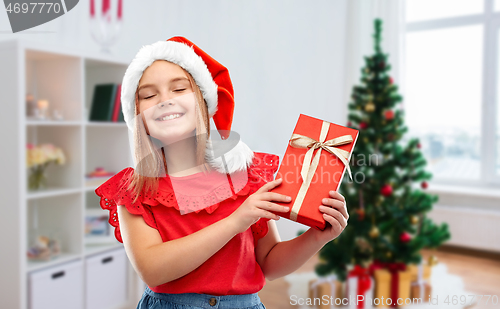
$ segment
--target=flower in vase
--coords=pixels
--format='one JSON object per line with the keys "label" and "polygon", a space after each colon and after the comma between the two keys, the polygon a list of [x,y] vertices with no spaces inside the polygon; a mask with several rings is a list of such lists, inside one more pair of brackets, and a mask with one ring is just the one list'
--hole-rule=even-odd
{"label": "flower in vase", "polygon": [[31,144],[27,144],[27,150],[26,163],[28,168],[30,172],[28,183],[29,189],[34,190],[38,189],[46,183],[46,178],[45,171],[48,165],[52,162],[59,165],[64,165],[66,160],[64,153],[61,148],[56,147],[51,144],[43,144],[36,146]]}

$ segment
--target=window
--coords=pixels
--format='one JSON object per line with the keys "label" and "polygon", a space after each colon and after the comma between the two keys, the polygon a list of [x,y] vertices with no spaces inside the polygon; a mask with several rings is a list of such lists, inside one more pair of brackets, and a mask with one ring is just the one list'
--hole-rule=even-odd
{"label": "window", "polygon": [[443,183],[452,183],[470,185],[489,185],[498,184],[500,179],[500,105],[497,91],[500,87],[500,62],[497,56],[500,46],[500,0],[407,0],[406,7],[407,26],[406,35],[406,81],[404,99],[406,122],[411,136],[419,136],[423,151],[428,163],[428,170],[433,173],[433,181]]}

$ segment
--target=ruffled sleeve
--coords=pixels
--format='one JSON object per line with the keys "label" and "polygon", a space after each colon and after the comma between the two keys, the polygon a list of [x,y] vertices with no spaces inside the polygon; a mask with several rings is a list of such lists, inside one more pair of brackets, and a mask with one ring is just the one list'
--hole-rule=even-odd
{"label": "ruffled sleeve", "polygon": [[[252,188],[249,193],[252,194],[265,184],[273,180],[274,179],[274,175],[278,168],[279,164],[279,158],[277,155],[265,153],[258,152],[254,152],[254,158],[252,164],[249,168],[249,180],[252,184]],[[268,231],[268,221],[271,219],[265,218],[260,218],[256,223],[251,226],[251,228],[254,238],[254,246],[257,246],[258,240],[266,235]]]}
{"label": "ruffled sleeve", "polygon": [[121,236],[119,222],[117,212],[117,205],[123,205],[132,214],[137,215],[141,215],[147,225],[156,229],[157,229],[156,221],[149,205],[142,204],[141,199],[137,199],[136,203],[132,203],[134,196],[127,188],[132,178],[134,172],[133,168],[129,167],[121,171],[112,177],[96,189],[95,192],[100,198],[100,205],[102,209],[109,211],[109,222],[115,229],[114,233],[117,240],[123,244],[123,241]]}

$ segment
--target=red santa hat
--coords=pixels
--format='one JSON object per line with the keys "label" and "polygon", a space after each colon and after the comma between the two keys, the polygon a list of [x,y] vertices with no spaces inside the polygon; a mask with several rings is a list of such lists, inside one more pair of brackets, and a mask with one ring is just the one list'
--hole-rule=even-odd
{"label": "red santa hat", "polygon": [[[126,70],[122,83],[121,96],[122,109],[125,121],[129,129],[133,132],[135,124],[135,99],[136,91],[144,70],[157,60],[166,60],[178,65],[191,74],[195,82],[199,87],[207,106],[209,117],[212,117],[222,139],[228,139],[232,123],[234,107],[234,91],[227,68],[218,62],[186,38],[177,36],[165,41],[159,41],[150,45],[143,46],[136,55]],[[240,140],[233,148],[224,154],[224,160],[220,157],[213,158],[213,144],[209,139],[205,153],[206,161],[215,169],[223,173],[231,173],[244,170],[252,163],[254,152]]]}

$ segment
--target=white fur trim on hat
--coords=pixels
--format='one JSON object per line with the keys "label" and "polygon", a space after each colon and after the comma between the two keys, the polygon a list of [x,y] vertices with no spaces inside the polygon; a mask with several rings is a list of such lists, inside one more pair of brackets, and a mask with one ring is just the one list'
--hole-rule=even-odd
{"label": "white fur trim on hat", "polygon": [[211,155],[212,151],[212,141],[208,139],[206,145],[205,160],[215,169],[221,173],[227,173],[231,174],[239,171],[243,171],[247,169],[251,164],[254,156],[254,152],[244,143],[240,140],[230,151],[224,154],[225,165],[222,156],[214,159]]}
{"label": "white fur trim on hat", "polygon": [[200,89],[207,104],[209,118],[213,116],[217,110],[217,86],[213,79],[211,74],[202,58],[196,54],[192,47],[182,43],[171,41],[158,41],[158,42],[148,45],[142,47],[131,62],[126,71],[122,82],[121,97],[122,108],[125,120],[129,129],[133,132],[135,117],[135,94],[140,80],[143,74],[144,70],[157,60],[166,60],[178,65],[191,74],[194,80]]}

